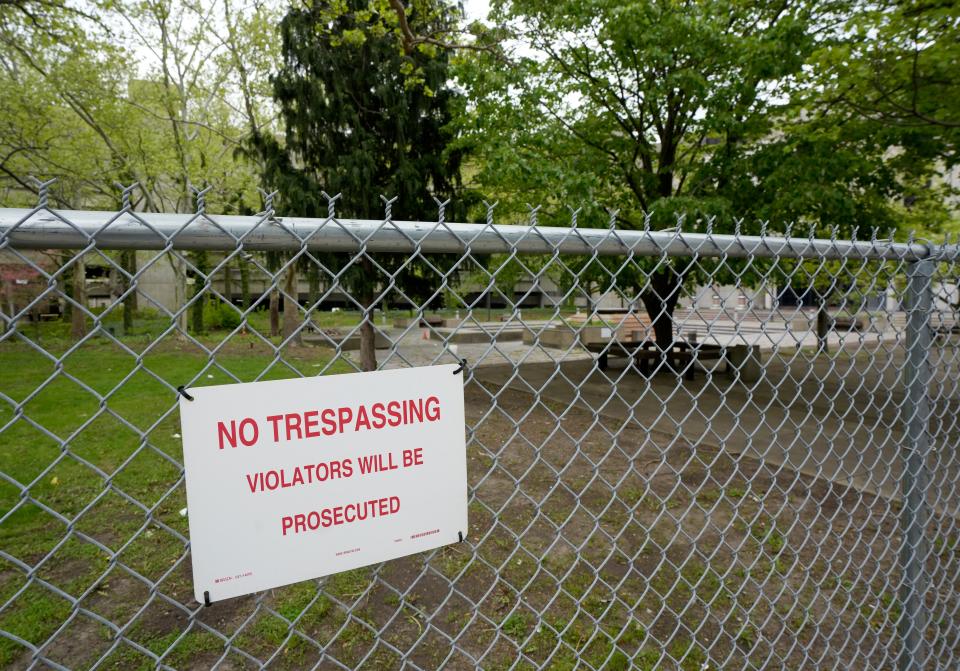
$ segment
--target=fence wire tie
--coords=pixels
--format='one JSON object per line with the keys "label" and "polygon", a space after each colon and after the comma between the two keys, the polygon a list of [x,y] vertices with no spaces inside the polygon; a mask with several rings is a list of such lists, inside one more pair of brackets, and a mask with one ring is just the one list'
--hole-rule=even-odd
{"label": "fence wire tie", "polygon": [[193,401],[195,398],[186,391],[185,385],[181,385],[177,387],[178,393],[182,396],[189,401]]}
{"label": "fence wire tie", "polygon": [[466,368],[467,364],[467,359],[465,358],[460,359],[460,364],[458,368],[451,373],[454,375],[456,375],[462,372]]}

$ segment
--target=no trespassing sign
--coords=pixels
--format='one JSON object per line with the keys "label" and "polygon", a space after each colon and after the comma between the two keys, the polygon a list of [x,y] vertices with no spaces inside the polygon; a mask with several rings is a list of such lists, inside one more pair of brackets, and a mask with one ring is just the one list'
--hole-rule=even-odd
{"label": "no trespassing sign", "polygon": [[195,598],[211,602],[372,564],[456,542],[467,533],[467,494],[463,378],[454,364],[374,372],[194,388],[188,390],[193,399],[180,398],[180,406]]}

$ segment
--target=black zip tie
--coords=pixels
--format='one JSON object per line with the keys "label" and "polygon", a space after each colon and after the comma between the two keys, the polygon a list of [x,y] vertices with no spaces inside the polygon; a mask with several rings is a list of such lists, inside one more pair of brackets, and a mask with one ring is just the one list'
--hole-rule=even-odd
{"label": "black zip tie", "polygon": [[453,371],[453,374],[456,375],[462,372],[465,368],[467,364],[467,360],[468,359],[464,358],[460,360],[460,365],[457,369]]}
{"label": "black zip tie", "polygon": [[459,541],[457,542],[463,542],[463,532],[459,531],[458,530]]}
{"label": "black zip tie", "polygon": [[177,388],[178,393],[189,401],[193,401],[194,397],[187,392],[184,385],[182,385]]}
{"label": "black zip tie", "polygon": [[208,607],[212,605],[212,601],[210,599],[209,591],[204,591],[204,607]]}

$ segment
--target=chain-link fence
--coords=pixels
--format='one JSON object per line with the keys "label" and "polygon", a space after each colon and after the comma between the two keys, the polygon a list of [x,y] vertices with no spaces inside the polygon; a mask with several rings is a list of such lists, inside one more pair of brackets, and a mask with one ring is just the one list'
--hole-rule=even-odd
{"label": "chain-link fence", "polygon": [[[954,246],[816,237],[764,228],[757,236],[715,234],[723,221],[688,221],[670,231],[577,228],[520,225],[462,224],[419,222],[378,221],[339,220],[334,197],[326,219],[216,216],[192,215],[52,211],[42,199],[36,210],[0,210],[3,333],[0,339],[0,663],[9,668],[586,668],[601,669],[957,668],[960,657],[958,485],[958,252]],[[193,601],[176,387],[447,363],[465,359],[470,527],[462,544],[206,607]]]}

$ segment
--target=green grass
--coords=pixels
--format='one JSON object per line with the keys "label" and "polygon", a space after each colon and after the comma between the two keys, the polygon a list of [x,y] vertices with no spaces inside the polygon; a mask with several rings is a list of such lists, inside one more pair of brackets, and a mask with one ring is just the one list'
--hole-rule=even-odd
{"label": "green grass", "polygon": [[515,640],[520,641],[524,639],[529,632],[530,625],[525,615],[521,613],[514,613],[505,620],[501,626],[503,632]]}
{"label": "green grass", "polygon": [[[152,309],[144,309],[137,312],[132,328],[126,333],[123,326],[122,309],[118,308],[106,313],[97,309],[91,310],[98,318],[101,329],[118,337],[145,344],[163,335],[171,326],[171,317]],[[69,320],[52,320],[54,321],[22,322],[17,325],[18,330],[30,339],[43,343],[69,340],[71,325]],[[469,323],[490,321],[499,322],[503,316],[514,314],[513,309],[477,307],[471,310],[461,307],[426,311],[423,316],[450,319],[461,318]],[[362,322],[362,313],[355,310],[315,310],[311,315],[311,322],[316,328],[350,330]],[[215,320],[218,313],[226,312],[239,323],[241,314],[218,302],[211,302],[208,307],[216,305],[216,309],[206,311],[204,335],[222,336],[234,330],[234,326],[220,328]],[[520,308],[524,321],[540,321],[575,315],[575,309],[566,307]],[[377,327],[392,327],[395,320],[419,315],[417,310],[388,309],[376,312],[374,322]],[[246,330],[267,334],[270,330],[268,309],[253,309],[246,316]],[[187,332],[196,336],[191,321],[192,314],[187,314]],[[96,325],[93,319],[86,318],[87,330],[92,331]]]}
{"label": "green grass", "polygon": [[[184,552],[183,542],[160,525],[165,525],[187,537],[187,520],[178,513],[186,505],[183,485],[177,485],[182,458],[175,386],[192,382],[196,386],[288,377],[352,371],[344,361],[331,363],[327,349],[301,348],[284,352],[281,363],[269,348],[252,336],[233,337],[218,354],[214,365],[200,347],[172,336],[149,345],[154,335],[148,323],[142,335],[123,339],[133,354],[101,337],[94,338],[65,355],[72,344],[54,330],[61,324],[43,324],[42,344],[60,360],[53,360],[19,341],[0,342],[0,392],[10,400],[0,403],[0,470],[26,488],[34,502],[23,502],[24,491],[6,481],[0,482],[0,514],[8,515],[0,526],[0,548],[27,565],[43,564],[36,576],[77,599],[118,574],[107,574],[111,553],[149,580],[160,580]],[[34,582],[0,613],[0,627],[35,645],[44,643],[72,611],[69,601]],[[192,652],[222,647],[221,641],[191,633],[169,653],[171,661],[181,660]],[[4,602],[25,586],[22,570],[0,561],[0,597]],[[279,602],[279,613],[293,618],[308,604],[305,595],[292,588]],[[0,668],[14,662],[26,650],[8,639],[0,637]],[[162,655],[177,637],[156,635],[142,643]],[[163,590],[173,592],[187,588],[187,576],[177,575],[164,582]],[[150,661],[129,649],[118,650],[118,665],[132,653],[141,661],[128,660],[133,666]],[[204,336],[204,346],[217,347],[225,332]],[[152,520],[126,496],[153,510]]]}

